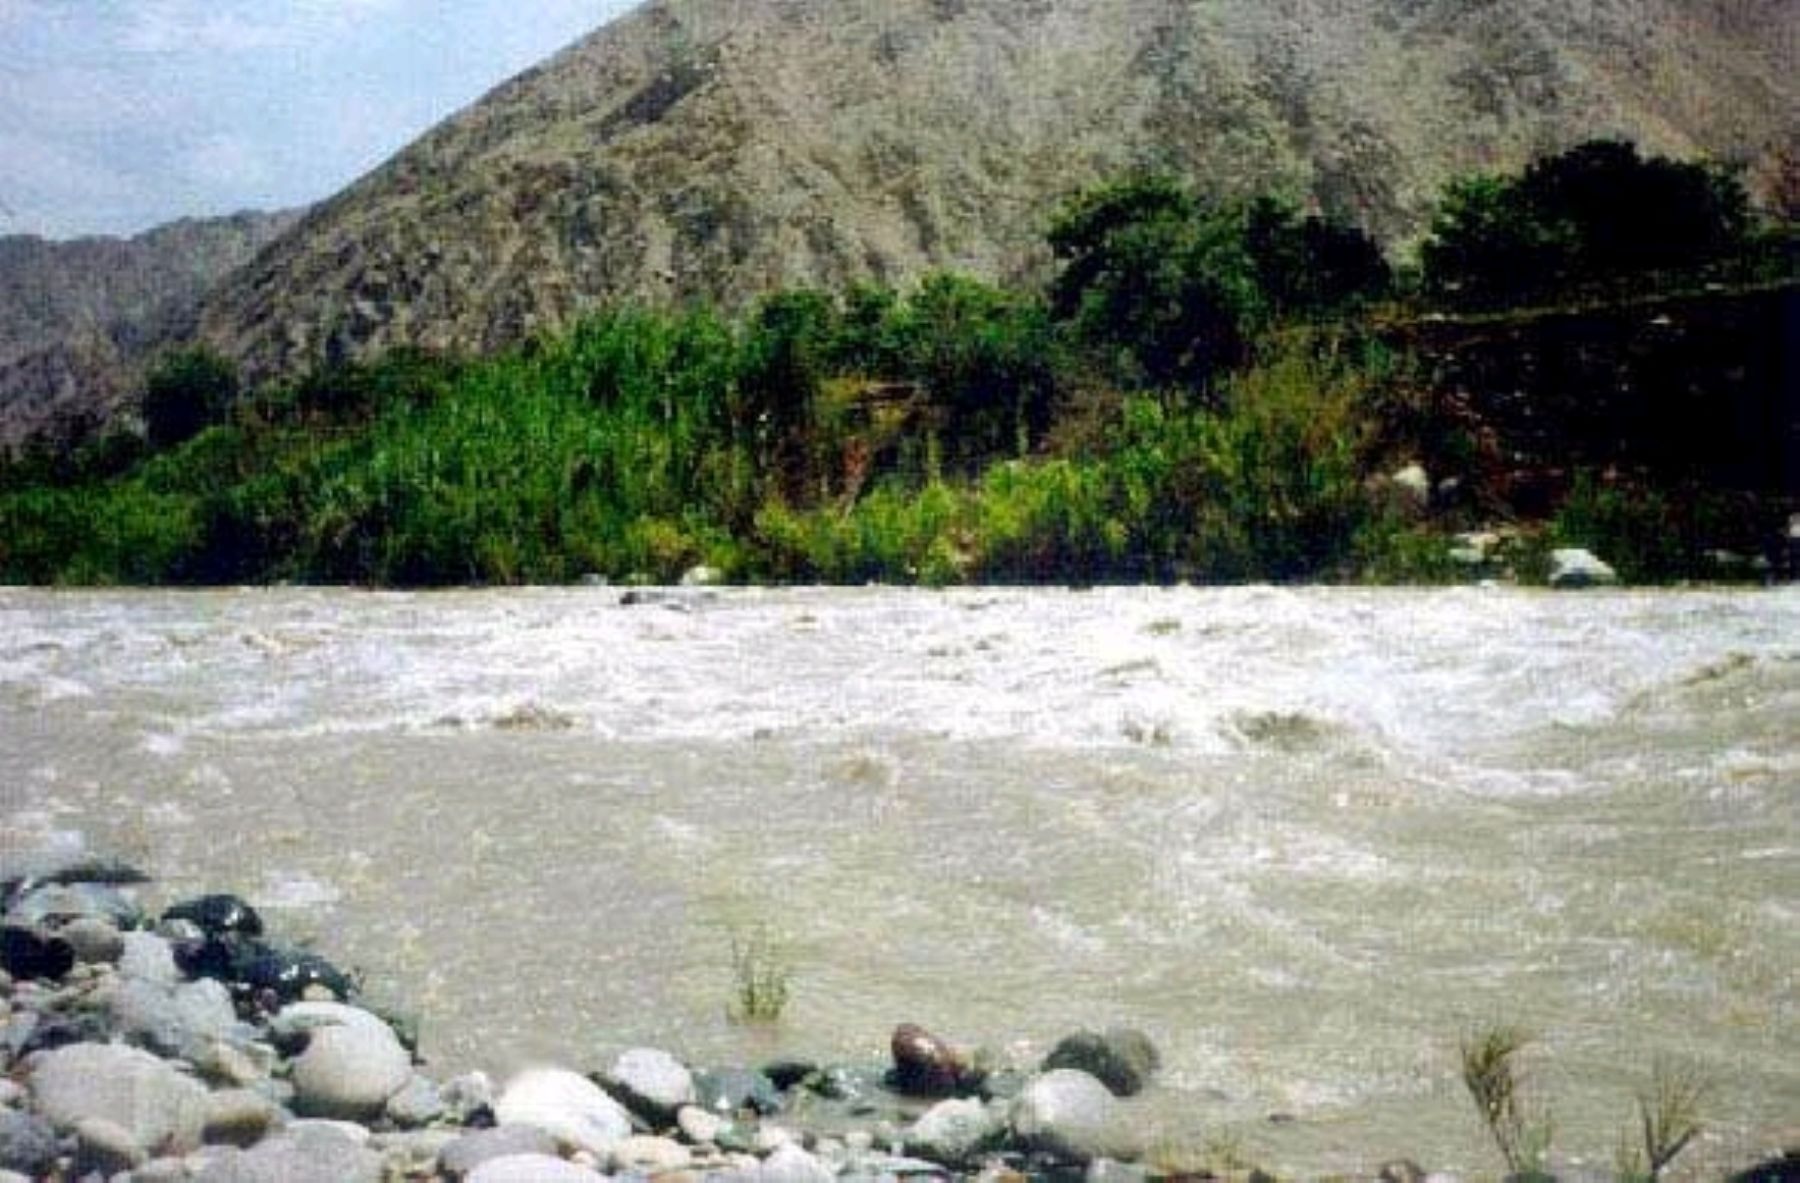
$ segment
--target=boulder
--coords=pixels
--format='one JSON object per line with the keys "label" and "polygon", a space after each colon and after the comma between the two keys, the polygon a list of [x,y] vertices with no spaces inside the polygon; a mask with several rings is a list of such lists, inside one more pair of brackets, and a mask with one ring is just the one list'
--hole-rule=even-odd
{"label": "boulder", "polygon": [[91,965],[116,963],[124,952],[123,934],[110,922],[94,917],[80,917],[58,929],[56,935],[69,945],[78,963]]}
{"label": "boulder", "polygon": [[972,1073],[964,1057],[947,1042],[915,1024],[905,1023],[896,1027],[889,1041],[892,1060],[891,1084],[897,1091],[915,1096],[949,1096],[973,1084]]}
{"label": "boulder", "polygon": [[198,1146],[209,1105],[206,1089],[162,1060],[134,1047],[86,1042],[60,1047],[36,1056],[30,1063],[29,1085],[36,1110],[60,1129],[72,1129],[82,1120],[92,1118],[107,1121],[129,1132],[136,1144],[149,1153],[182,1152]]}
{"label": "boulder", "polygon": [[275,1103],[258,1091],[246,1088],[223,1089],[211,1094],[203,1126],[203,1138],[207,1144],[229,1145],[247,1148],[255,1145],[282,1123],[282,1111]]}
{"label": "boulder", "polygon": [[446,1110],[441,1093],[436,1083],[424,1076],[415,1074],[402,1088],[389,1097],[385,1106],[385,1115],[391,1123],[402,1129],[412,1129],[425,1126],[443,1116]]}
{"label": "boulder", "polygon": [[694,1079],[687,1069],[669,1053],[651,1048],[636,1048],[625,1051],[617,1058],[607,1074],[610,1092],[630,1109],[651,1122],[666,1125],[682,1106],[692,1104],[696,1098]]}
{"label": "boulder", "polygon": [[47,1174],[60,1152],[59,1138],[50,1122],[36,1115],[10,1110],[0,1110],[0,1170],[13,1171],[34,1178]]}
{"label": "boulder", "polygon": [[1551,587],[1568,589],[1615,585],[1619,582],[1616,570],[1583,548],[1559,548],[1552,551],[1548,582]]}
{"label": "boulder", "polygon": [[1079,1070],[1063,1068],[1050,1071],[1032,1080],[1014,1102],[1009,1120],[1015,1141],[1024,1149],[1047,1154],[1062,1161],[1084,1164],[1098,1158],[1135,1159],[1141,1151],[1119,1114],[1118,1103],[1110,1090],[1096,1078]]}
{"label": "boulder", "polygon": [[78,1175],[96,1174],[108,1178],[143,1165],[150,1158],[145,1148],[136,1141],[131,1131],[109,1120],[90,1117],[77,1122],[73,1129],[76,1145],[75,1162]]}
{"label": "boulder", "polygon": [[550,1134],[534,1126],[516,1125],[503,1125],[497,1127],[465,1133],[444,1147],[439,1157],[439,1169],[452,1180],[463,1179],[483,1163],[492,1159],[523,1155],[555,1155],[558,1141]]}
{"label": "boulder", "polygon": [[619,1142],[612,1151],[610,1162],[613,1171],[623,1173],[654,1174],[685,1169],[691,1165],[693,1156],[688,1148],[669,1138],[641,1135],[634,1135]]}
{"label": "boulder", "polygon": [[605,1158],[616,1144],[633,1133],[628,1112],[589,1079],[563,1069],[531,1069],[517,1075],[506,1085],[494,1109],[499,1123],[534,1126],[554,1136],[565,1145]]}
{"label": "boulder", "polygon": [[139,979],[171,986],[181,982],[181,973],[175,962],[172,946],[169,941],[153,933],[142,931],[131,931],[121,934],[122,948],[117,964],[121,977]]}
{"label": "boulder", "polygon": [[170,986],[143,978],[122,978],[105,994],[106,1008],[116,1031],[125,1039],[165,1056],[188,1056],[211,1041],[226,1039],[238,1031],[238,1018],[227,987],[214,979],[202,979]]}
{"label": "boulder", "polygon": [[6,912],[9,922],[35,928],[58,929],[79,919],[95,919],[122,930],[142,927],[144,913],[131,898],[113,886],[100,883],[72,882],[46,884],[32,889],[15,900]]}
{"label": "boulder", "polygon": [[592,1170],[553,1156],[538,1154],[524,1154],[499,1157],[485,1161],[466,1177],[466,1183],[593,1183],[605,1177]]}
{"label": "boulder", "polygon": [[967,1164],[993,1140],[999,1131],[1001,1123],[980,1100],[972,1098],[943,1100],[928,1110],[905,1132],[904,1141],[909,1153],[953,1167]]}
{"label": "boulder", "polygon": [[832,1183],[835,1175],[822,1161],[795,1143],[790,1142],[778,1148],[763,1161],[757,1173],[759,1183]]}
{"label": "boulder", "polygon": [[303,1053],[293,1063],[291,1077],[295,1092],[295,1110],[303,1115],[351,1120],[364,1120],[381,1115],[388,1100],[412,1079],[412,1059],[388,1029],[362,1026],[326,1026],[314,1031]]}
{"label": "boulder", "polygon": [[1064,1038],[1045,1059],[1041,1067],[1045,1071],[1066,1068],[1079,1069],[1100,1080],[1115,1096],[1128,1097],[1141,1092],[1160,1064],[1160,1055],[1151,1040],[1142,1031],[1126,1028],[1116,1028],[1100,1033],[1082,1031]]}
{"label": "boulder", "polygon": [[228,1151],[211,1160],[197,1177],[198,1183],[381,1183],[383,1166],[381,1156],[345,1133],[325,1123],[303,1123],[263,1141],[247,1151]]}

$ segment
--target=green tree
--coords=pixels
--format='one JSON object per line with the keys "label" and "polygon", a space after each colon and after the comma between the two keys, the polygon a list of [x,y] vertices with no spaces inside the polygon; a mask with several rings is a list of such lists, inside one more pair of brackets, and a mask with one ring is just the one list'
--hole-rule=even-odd
{"label": "green tree", "polygon": [[1083,341],[1111,352],[1113,369],[1125,380],[1149,386],[1205,385],[1216,372],[1238,363],[1244,356],[1247,326],[1261,312],[1254,265],[1245,247],[1241,218],[1226,208],[1204,204],[1177,181],[1154,176],[1127,180],[1083,194],[1060,213],[1049,231],[1049,242],[1062,267],[1052,286],[1051,308],[1056,319],[1070,324]]}
{"label": "green tree", "polygon": [[238,376],[231,362],[206,345],[194,345],[165,354],[148,373],[143,401],[143,416],[148,440],[153,448],[163,450],[184,442],[209,427],[223,422],[238,394]]}

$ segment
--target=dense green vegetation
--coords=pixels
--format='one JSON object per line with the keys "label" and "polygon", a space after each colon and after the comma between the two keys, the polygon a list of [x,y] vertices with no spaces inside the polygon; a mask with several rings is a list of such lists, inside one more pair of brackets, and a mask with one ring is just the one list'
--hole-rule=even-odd
{"label": "dense green vegetation", "polygon": [[[1445,531],[1515,516],[1510,505],[1477,489],[1427,521],[1422,505],[1380,477],[1416,455],[1474,455],[1479,425],[1444,423],[1429,395],[1430,372],[1382,326],[1419,320],[1434,308],[1490,307],[1622,277],[1703,275],[1760,250],[1740,188],[1717,170],[1639,158],[1627,145],[1592,144],[1538,164],[1521,177],[1462,181],[1448,191],[1411,296],[1360,232],[1274,201],[1219,203],[1163,177],[1131,178],[1073,201],[1048,231],[1059,268],[1046,293],[1003,289],[958,275],[934,275],[909,291],[777,292],[736,322],[707,309],[613,308],[496,357],[454,360],[404,352],[244,392],[225,361],[200,346],[165,357],[147,382],[143,436],[105,436],[74,450],[31,450],[0,469],[0,579],[47,583],[308,581],[414,585],[568,581],[588,574],[665,582],[702,563],[740,580],[951,582],[1446,578]],[[1743,515],[1694,513],[1695,499],[1643,473],[1579,472],[1548,523],[1524,522],[1524,550],[1560,539],[1613,550],[1634,577],[1687,575],[1706,538],[1744,535]],[[1731,504],[1752,517],[1776,512],[1762,490]],[[1605,215],[1608,200],[1633,210],[1623,223]]]}

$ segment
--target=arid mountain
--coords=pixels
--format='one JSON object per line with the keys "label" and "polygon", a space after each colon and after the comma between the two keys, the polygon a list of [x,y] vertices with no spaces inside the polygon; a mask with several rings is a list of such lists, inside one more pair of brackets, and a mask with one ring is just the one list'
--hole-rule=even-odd
{"label": "arid mountain", "polygon": [[1042,270],[1045,219],[1071,191],[1131,168],[1168,169],[1225,192],[1275,190],[1356,220],[1392,244],[1415,238],[1444,179],[1471,168],[1514,168],[1534,155],[1598,135],[1627,135],[1651,151],[1763,164],[1792,150],[1800,60],[1793,0],[650,0],[629,15],[496,90],[309,215],[206,297],[199,330],[258,377],[399,344],[476,349],[498,347],[605,300],[714,298],[736,307],[775,285],[904,280],[937,266],[1008,278]]}
{"label": "arid mountain", "polygon": [[107,413],[141,354],[156,343],[191,332],[199,300],[213,285],[298,221],[295,213],[244,213],[225,218],[178,221],[131,238],[90,238],[58,243],[31,236],[0,237],[0,447],[10,445],[26,434],[53,425],[59,415],[75,419]]}

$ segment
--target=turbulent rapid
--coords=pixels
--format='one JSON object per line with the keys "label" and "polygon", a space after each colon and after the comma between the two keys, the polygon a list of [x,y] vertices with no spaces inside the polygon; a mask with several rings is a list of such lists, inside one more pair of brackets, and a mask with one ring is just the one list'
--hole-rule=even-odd
{"label": "turbulent rapid", "polygon": [[[1396,1155],[1467,1172],[1497,1167],[1457,1079],[1457,1041],[1480,1023],[1513,1022],[1534,1032],[1532,1085],[1555,1111],[1560,1154],[1605,1165],[1658,1056],[1696,1064],[1712,1082],[1709,1131],[1687,1166],[1743,1162],[1800,1111],[1800,593],[1247,590],[680,592],[629,608],[606,589],[410,594],[291,589],[187,594],[0,591],[0,818],[13,861],[77,841],[145,864],[152,902],[235,889],[419,1018],[432,1067],[592,1066],[637,1043],[713,1064],[789,1053],[872,1062],[905,1019],[1027,1064],[1075,1028],[1129,1023],[1154,1037],[1165,1065],[1140,1114],[1157,1139],[1307,1172],[1365,1170]],[[773,1032],[727,1023],[733,941],[766,932],[789,973],[791,1003]]]}

